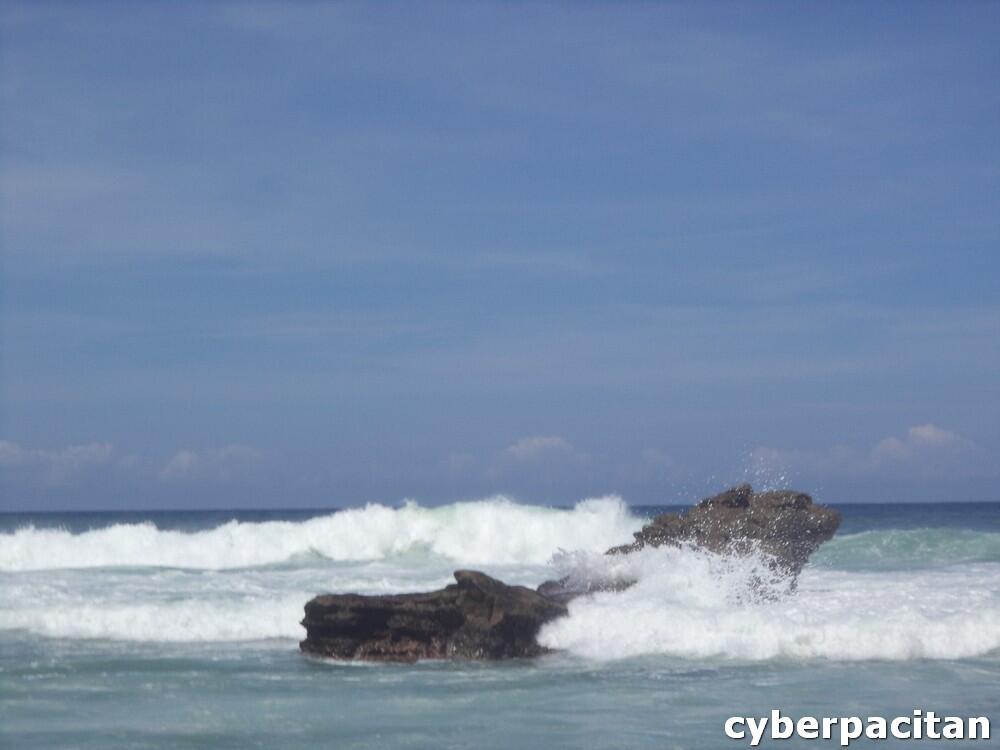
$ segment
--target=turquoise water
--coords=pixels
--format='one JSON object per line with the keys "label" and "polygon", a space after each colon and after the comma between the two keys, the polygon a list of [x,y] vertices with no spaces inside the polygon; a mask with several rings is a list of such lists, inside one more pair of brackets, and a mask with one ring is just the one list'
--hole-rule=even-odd
{"label": "turquoise water", "polygon": [[[475,565],[508,580],[532,584],[558,573],[607,564],[599,554],[661,509],[627,507],[613,499],[587,501],[572,509],[541,509],[496,499],[435,509],[374,507],[341,513],[311,512],[0,516],[0,748],[706,748],[743,745],[723,737],[722,722],[730,715],[765,715],[774,707],[790,715],[903,715],[917,708],[1000,719],[1000,504],[843,506],[844,525],[802,574],[796,594],[773,603],[745,597],[754,561],[728,561],[689,550],[658,550],[627,563],[639,584],[627,591],[580,602],[539,636],[559,651],[539,660],[496,664],[429,662],[410,666],[342,664],[305,658],[296,650],[302,604],[313,594],[326,590],[403,591],[443,585],[455,567]],[[776,746],[792,748],[815,744],[792,740]],[[893,746],[891,741],[851,746]]]}

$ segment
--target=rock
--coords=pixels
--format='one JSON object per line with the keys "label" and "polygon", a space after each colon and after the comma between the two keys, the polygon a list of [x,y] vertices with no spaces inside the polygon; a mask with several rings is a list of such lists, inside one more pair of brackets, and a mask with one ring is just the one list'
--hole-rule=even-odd
{"label": "rock", "polygon": [[410,594],[367,596],[355,594],[320,595],[306,603],[304,625],[308,634],[299,646],[303,652],[331,658],[388,661],[410,661],[433,658],[493,659],[536,656],[546,651],[534,640],[541,624],[567,613],[564,605],[523,586],[510,586],[480,572],[456,571],[456,583],[434,592]]}
{"label": "rock", "polygon": [[[758,550],[766,554],[773,570],[794,588],[796,578],[812,553],[833,536],[840,524],[840,514],[837,510],[814,504],[809,495],[795,491],[773,491],[754,493],[750,484],[742,484],[703,500],[685,512],[660,514],[636,533],[632,543],[609,549],[606,554],[627,554],[649,546],[689,544],[721,554],[747,554]],[[538,587],[538,592],[564,604],[583,594],[627,588],[632,582],[574,581],[565,578],[545,582]]]}
{"label": "rock", "polygon": [[609,591],[622,591],[633,585],[635,581],[597,580],[589,580],[581,582],[574,582],[569,577],[561,579],[545,581],[537,587],[536,591],[543,596],[560,603],[565,604],[581,595]]}
{"label": "rock", "polygon": [[634,535],[635,542],[608,550],[608,554],[620,554],[632,552],[647,546],[676,545],[687,543],[718,553],[744,554],[758,550],[770,556],[775,566],[792,576],[797,575],[815,550],[834,535],[840,523],[840,514],[837,510],[814,504],[810,495],[791,490],[754,493],[748,483],[703,500],[684,513],[668,513],[658,516]]}

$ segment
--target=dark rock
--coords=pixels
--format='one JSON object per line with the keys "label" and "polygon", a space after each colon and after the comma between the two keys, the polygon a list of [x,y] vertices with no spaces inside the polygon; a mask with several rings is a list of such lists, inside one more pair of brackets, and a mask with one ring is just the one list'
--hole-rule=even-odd
{"label": "dark rock", "polygon": [[757,550],[771,557],[776,567],[793,576],[799,573],[811,554],[824,542],[832,538],[840,523],[840,513],[834,509],[814,504],[810,495],[794,491],[773,491],[754,493],[750,485],[744,484],[703,500],[685,512],[661,514],[634,535],[635,542],[608,550],[609,555],[627,553],[649,546],[691,544],[714,552],[744,554]]}
{"label": "dark rock", "polygon": [[543,596],[555,601],[565,604],[581,595],[607,591],[622,591],[633,585],[634,581],[596,580],[574,581],[567,577],[562,579],[545,581],[537,587],[536,591]]}
{"label": "dark rock", "polygon": [[370,596],[347,594],[317,596],[306,604],[304,624],[308,635],[300,644],[302,651],[324,657],[390,661],[410,661],[431,658],[493,659],[536,656],[546,651],[534,640],[541,624],[567,613],[564,605],[523,586],[509,586],[480,572],[456,571],[455,576],[457,582],[437,591],[426,593]]}
{"label": "dark rock", "polygon": [[[743,484],[703,500],[685,512],[660,514],[634,535],[635,540],[631,543],[610,549],[607,554],[627,554],[649,546],[688,544],[722,554],[747,554],[758,551],[766,555],[774,572],[794,587],[796,577],[814,551],[833,536],[840,524],[840,514],[837,510],[814,504],[809,495],[794,491],[773,491],[754,493],[749,484]],[[537,588],[539,592],[563,603],[583,594],[627,588],[631,582],[575,581],[565,578],[555,581],[547,581]]]}

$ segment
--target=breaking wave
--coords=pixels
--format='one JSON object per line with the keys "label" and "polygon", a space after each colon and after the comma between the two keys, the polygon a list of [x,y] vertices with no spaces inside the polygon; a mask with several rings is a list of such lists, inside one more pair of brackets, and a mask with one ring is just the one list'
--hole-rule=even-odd
{"label": "breaking wave", "polygon": [[752,558],[729,559],[696,550],[659,548],[632,555],[631,560],[612,563],[629,569],[607,571],[608,577],[632,577],[638,583],[625,591],[603,593],[570,602],[569,616],[548,624],[539,635],[540,644],[600,660],[656,654],[685,658],[717,658],[755,661],[779,658],[849,660],[887,660],[961,658],[985,655],[1000,649],[1000,566],[988,564],[946,571],[866,572],[806,568],[793,595],[782,596],[780,580],[765,584],[779,587],[761,596],[746,595],[760,588],[760,573],[767,570],[766,561]]}
{"label": "breaking wave", "polygon": [[383,559],[422,550],[460,564],[543,564],[560,548],[600,551],[626,540],[643,524],[619,497],[583,500],[570,510],[521,505],[500,497],[427,509],[411,501],[399,508],[373,504],[303,521],[229,522],[212,529],[192,532],[161,530],[151,523],[120,524],[75,534],[65,530],[27,527],[0,536],[0,571],[18,571],[105,567],[168,567],[214,570],[273,565],[313,555],[333,561],[354,561]]}
{"label": "breaking wave", "polygon": [[82,532],[28,527],[0,535],[0,630],[17,630],[48,637],[163,642],[246,641],[301,638],[302,606],[320,591],[388,592],[430,590],[449,583],[454,568],[472,565],[511,583],[531,585],[562,575],[587,580],[636,581],[629,589],[573,600],[568,616],[548,624],[538,636],[542,644],[587,659],[604,660],[656,655],[669,658],[754,661],[777,659],[875,660],[948,659],[1000,655],[1000,533],[968,529],[875,530],[840,536],[823,546],[800,576],[795,591],[760,556],[726,557],[691,548],[646,549],[627,556],[604,556],[603,550],[626,541],[643,524],[618,497],[586,500],[567,510],[520,505],[501,497],[434,508],[409,503],[397,509],[376,504],[301,521],[231,522],[199,531],[166,531],[150,523],[119,524]]}

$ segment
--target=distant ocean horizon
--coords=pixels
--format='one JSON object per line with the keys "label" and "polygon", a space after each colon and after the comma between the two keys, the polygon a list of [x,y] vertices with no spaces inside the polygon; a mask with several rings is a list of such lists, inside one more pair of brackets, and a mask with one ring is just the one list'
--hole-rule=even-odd
{"label": "distant ocean horizon", "polygon": [[[429,504],[418,498],[404,498],[396,501],[376,500],[326,505],[280,506],[238,506],[122,508],[118,507],[33,509],[0,509],[0,517],[17,517],[31,521],[56,516],[65,518],[114,515],[126,518],[149,519],[161,516],[192,514],[248,520],[269,520],[276,517],[286,520],[309,518],[373,505],[398,508],[410,503],[429,508],[433,508],[494,499],[503,499],[520,505],[567,510],[576,506],[578,502],[549,502],[527,499],[504,493],[497,493],[487,496]],[[817,502],[837,509],[892,506],[920,506],[934,509],[938,512],[950,507],[994,505],[1000,508],[1000,500],[909,501],[905,500],[826,502],[814,497]],[[664,503],[632,502],[622,496],[622,503],[637,512],[654,514],[679,511],[691,507],[698,499],[685,503]],[[614,492],[600,497],[621,497]],[[9,524],[0,524],[0,529],[11,528]]]}
{"label": "distant ocean horizon", "polygon": [[568,507],[547,507],[496,498],[432,507],[411,503],[339,508],[0,513],[0,744],[14,748],[382,748],[386,747],[663,748],[717,747],[727,743],[721,725],[730,714],[763,715],[775,707],[790,715],[903,715],[917,708],[1000,719],[1000,502],[838,504],[844,520],[838,534],[812,557],[794,594],[774,602],[747,598],[754,562],[721,558],[694,550],[652,550],[636,557],[633,589],[576,601],[567,617],[546,626],[538,638],[554,652],[537,660],[496,663],[426,662],[413,665],[362,665],[322,661],[299,654],[302,608],[309,597],[327,591],[390,592],[425,590],[447,585],[455,568],[476,567],[512,583],[532,585],[580,566],[600,566],[605,548],[625,541],[652,515],[684,506],[630,506],[616,498],[589,499]]}

